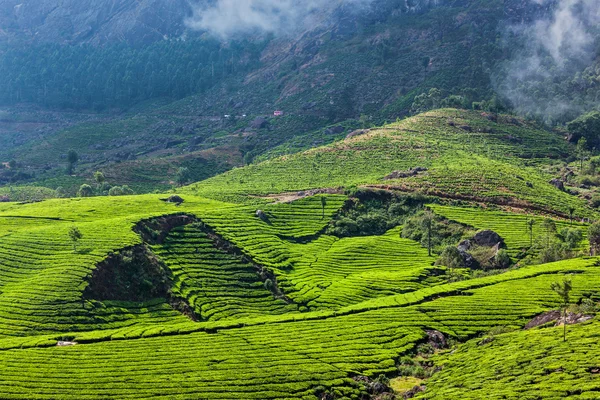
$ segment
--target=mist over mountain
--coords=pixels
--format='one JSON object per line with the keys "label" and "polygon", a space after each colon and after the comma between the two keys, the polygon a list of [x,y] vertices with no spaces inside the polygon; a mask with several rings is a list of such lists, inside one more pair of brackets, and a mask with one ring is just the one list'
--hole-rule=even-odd
{"label": "mist over mountain", "polygon": [[[513,112],[552,125],[561,125],[598,106],[600,73],[598,58],[598,4],[591,0],[379,0],[312,0],[308,1],[232,0],[150,0],[36,1],[0,0],[0,133],[0,159],[21,159],[25,167],[20,176],[11,174],[2,182],[30,182],[36,177],[51,177],[61,173],[65,147],[75,147],[81,154],[85,170],[117,162],[143,163],[164,156],[173,167],[157,173],[158,188],[181,166],[190,167],[194,160],[211,167],[193,168],[198,179],[247,162],[331,142],[353,129],[377,125],[440,107],[455,107],[492,112]],[[88,135],[82,121],[103,120],[101,133],[75,145],[69,138]],[[216,162],[204,152],[228,153],[227,162]],[[36,153],[40,143],[50,143],[51,152]],[[271,119],[275,110],[284,112],[285,118]]]}
{"label": "mist over mountain", "polygon": [[[503,30],[506,40],[516,44],[517,49],[502,65],[502,70],[495,86],[499,92],[506,97],[519,112],[540,116],[548,120],[553,120],[568,115],[573,116],[597,105],[597,96],[574,98],[573,93],[592,91],[597,92],[597,86],[594,84],[600,47],[600,3],[594,0],[530,0],[533,5],[539,7],[540,12],[531,20],[508,24]],[[574,85],[560,85],[572,81]]]}

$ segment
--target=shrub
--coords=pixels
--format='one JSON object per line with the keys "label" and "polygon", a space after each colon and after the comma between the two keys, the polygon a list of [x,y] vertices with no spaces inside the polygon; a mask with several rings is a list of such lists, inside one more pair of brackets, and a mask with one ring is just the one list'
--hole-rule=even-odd
{"label": "shrub", "polygon": [[118,186],[112,187],[108,192],[109,197],[110,196],[118,196],[133,195],[134,191],[126,185],[120,187]]}
{"label": "shrub", "polygon": [[274,287],[274,284],[272,280],[270,279],[266,279],[264,283],[265,290],[266,289],[270,291],[273,291]]}
{"label": "shrub", "polygon": [[465,265],[463,257],[459,250],[454,246],[447,246],[442,253],[440,257],[436,262],[436,265],[445,266],[452,269],[463,268]]}
{"label": "shrub", "polygon": [[108,192],[108,195],[111,196],[119,196],[123,195],[122,188],[118,186],[114,186],[116,187],[112,187]]}
{"label": "shrub", "polygon": [[82,184],[78,192],[77,193],[78,197],[91,197],[93,193],[93,190],[91,186],[87,184]]}
{"label": "shrub", "polygon": [[509,255],[507,251],[503,249],[500,249],[496,254],[494,258],[494,262],[496,267],[503,269],[510,267],[510,266],[512,262]]}

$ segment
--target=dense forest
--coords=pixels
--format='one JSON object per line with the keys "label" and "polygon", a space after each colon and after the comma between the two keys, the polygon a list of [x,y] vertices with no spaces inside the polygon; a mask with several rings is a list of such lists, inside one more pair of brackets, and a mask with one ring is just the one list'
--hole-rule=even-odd
{"label": "dense forest", "polygon": [[0,103],[5,105],[23,102],[29,102],[49,107],[102,110],[107,108],[128,106],[148,99],[160,97],[181,98],[191,94],[201,93],[232,74],[247,71],[258,63],[260,53],[264,46],[264,42],[234,41],[224,45],[213,39],[160,41],[145,47],[136,48],[125,44],[115,44],[104,47],[96,47],[88,45],[68,46],[57,44],[38,44],[30,46],[11,46],[0,51],[0,74],[3,78],[0,82]]}

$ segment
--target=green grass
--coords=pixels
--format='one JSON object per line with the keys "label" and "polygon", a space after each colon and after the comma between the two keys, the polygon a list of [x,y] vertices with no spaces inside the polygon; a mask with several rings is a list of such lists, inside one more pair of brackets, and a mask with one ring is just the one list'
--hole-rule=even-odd
{"label": "green grass", "polygon": [[[586,205],[585,201],[560,191],[548,183],[554,177],[545,173],[543,167],[553,163],[552,159],[569,154],[572,150],[560,135],[539,129],[534,125],[505,116],[500,116],[497,121],[491,121],[479,113],[459,110],[436,110],[373,130],[367,134],[301,153],[285,156],[231,171],[189,187],[188,192],[211,198],[236,201],[248,194],[261,195],[305,190],[314,188],[367,185],[455,198],[518,206],[523,208],[544,209],[566,214],[571,205],[579,217],[595,215]],[[427,172],[414,177],[388,181],[382,179],[395,170],[407,170],[418,166],[428,168]]]}
{"label": "green grass", "polygon": [[479,399],[483,398],[498,399],[562,399],[566,398],[587,399],[597,399],[600,386],[597,371],[600,364],[600,350],[597,345],[598,332],[600,327],[597,321],[581,325],[568,327],[568,342],[562,340],[562,328],[545,328],[498,335],[489,343],[481,345],[481,339],[472,340],[452,353],[435,357],[434,361],[444,368],[426,383],[427,391],[416,398],[429,399]]}
{"label": "green grass", "polygon": [[[317,400],[324,389],[341,399],[360,399],[366,392],[351,378],[358,375],[398,374],[396,362],[426,340],[426,330],[435,329],[459,341],[467,341],[501,325],[521,329],[531,318],[560,304],[550,285],[569,273],[573,280],[573,303],[583,296],[600,296],[600,270],[598,258],[581,258],[509,270],[501,274],[450,283],[447,269],[433,266],[434,260],[420,244],[401,237],[400,226],[378,236],[339,238],[326,234],[327,226],[349,199],[346,195],[318,195],[278,204],[261,197],[270,193],[336,186],[373,185],[459,198],[475,192],[480,202],[499,204],[508,199],[520,205],[520,213],[432,204],[435,213],[478,229],[493,229],[504,237],[512,255],[528,244],[524,210],[542,209],[562,213],[574,204],[578,216],[595,215],[582,201],[552,188],[541,168],[569,147],[560,138],[501,116],[497,125],[476,113],[443,110],[425,114],[348,141],[240,169],[181,190],[185,202],[178,206],[162,201],[167,195],[55,199],[34,203],[0,203],[0,399],[202,398],[285,399]],[[547,329],[548,341],[531,332],[502,336],[484,348],[469,341],[455,353],[435,357],[447,367],[427,383],[432,398],[494,398],[496,392],[509,398],[561,398],[567,393],[559,380],[539,373],[543,360],[562,355],[570,360],[560,375],[583,393],[578,398],[591,398],[599,380],[579,368],[597,328],[595,323],[573,329],[573,343],[581,342],[571,355],[556,341],[556,331]],[[197,323],[175,310],[167,299],[157,298],[142,302],[84,300],[83,293],[95,268],[112,253],[145,243],[133,228],[141,220],[184,213],[195,217],[196,223],[174,228],[160,244],[146,244],[173,275],[172,294],[185,300],[200,318]],[[381,181],[390,171],[426,165],[428,173],[396,181]],[[75,225],[84,234],[75,251],[67,233]],[[273,295],[265,284],[266,277],[272,278],[286,297]],[[446,123],[449,119],[472,126],[472,133]],[[56,347],[58,340],[75,340],[75,347]],[[541,234],[541,215],[536,215],[535,235]],[[495,361],[508,356],[506,367]],[[501,387],[499,383],[514,382],[515,386]],[[557,219],[560,228],[569,222]]]}
{"label": "green grass", "polygon": [[[522,214],[473,208],[446,206],[433,204],[428,206],[437,214],[456,222],[473,227],[478,230],[483,229],[490,229],[496,232],[504,239],[508,249],[509,255],[514,256],[524,249],[529,249],[531,242],[531,238],[528,228],[527,221],[532,219],[536,221],[533,227],[533,241],[546,234],[542,224],[545,217],[543,217],[532,214]],[[566,220],[553,219],[556,225],[557,232],[564,228],[578,229],[582,232],[583,240],[578,250],[585,252],[589,252],[589,247],[587,239],[588,225],[574,221],[573,223]]]}

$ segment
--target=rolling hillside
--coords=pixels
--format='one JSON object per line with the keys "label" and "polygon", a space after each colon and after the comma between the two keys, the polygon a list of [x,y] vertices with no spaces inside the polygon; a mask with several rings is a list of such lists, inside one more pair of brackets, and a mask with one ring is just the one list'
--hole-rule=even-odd
{"label": "rolling hillside", "polygon": [[244,168],[234,170],[187,188],[188,192],[214,198],[224,198],[234,193],[264,196],[274,193],[303,191],[315,189],[357,186],[367,186],[375,188],[390,188],[406,192],[417,192],[458,200],[477,201],[520,208],[535,209],[566,215],[569,206],[574,206],[581,217],[591,215],[583,200],[558,189],[551,184],[557,166],[574,150],[559,134],[546,131],[531,123],[508,116],[450,109],[424,113],[383,127],[360,132],[364,133],[333,144],[296,154],[273,159]]}
{"label": "rolling hillside", "polygon": [[[584,255],[589,250],[583,234],[566,260],[539,264],[518,263],[533,238],[525,228],[528,219],[537,221],[531,234],[548,241],[547,228],[587,231],[587,224],[567,220],[570,206],[578,218],[597,216],[584,198],[562,191],[548,183],[571,149],[561,136],[512,117],[454,110],[437,110],[373,130],[331,145],[241,168],[187,187],[178,193],[48,200],[34,203],[0,202],[0,397],[8,399],[195,398],[220,399],[350,399],[403,398],[386,385],[388,377],[414,383],[422,398],[463,399],[491,389],[493,398],[517,399],[535,392],[543,400],[576,394],[582,398],[593,398],[598,384],[592,358],[578,366],[586,356],[597,322],[568,328],[572,349],[564,366],[551,367],[567,347],[559,344],[555,329],[521,330],[535,317],[561,305],[550,285],[569,274],[573,281],[572,303],[598,300],[599,260]],[[515,267],[481,273],[440,263],[422,241],[404,233],[426,208],[448,229],[458,229],[460,241],[489,228],[500,234]],[[330,227],[382,198],[401,201],[388,209],[402,209],[404,221],[377,233],[337,235]],[[407,363],[421,363],[425,354],[430,374],[414,371],[407,377]],[[512,331],[480,346],[478,341],[499,327]],[[516,343],[526,349],[533,340],[536,359],[512,350]],[[546,377],[539,369],[558,371],[560,379],[568,377],[568,386]],[[509,351],[513,355],[501,369],[493,361]],[[442,340],[454,352],[433,351]],[[465,365],[478,364],[475,373],[465,376]],[[498,389],[498,376],[515,386]],[[369,208],[356,219],[369,217],[378,208]]]}

